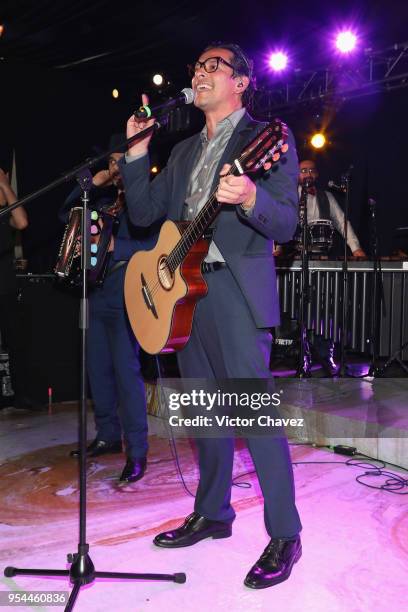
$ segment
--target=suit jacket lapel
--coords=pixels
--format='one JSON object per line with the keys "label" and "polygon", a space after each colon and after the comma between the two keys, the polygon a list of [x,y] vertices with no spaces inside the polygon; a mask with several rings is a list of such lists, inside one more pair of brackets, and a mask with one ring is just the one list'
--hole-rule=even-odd
{"label": "suit jacket lapel", "polygon": [[241,151],[247,143],[254,129],[254,121],[247,112],[246,112],[238,124],[231,137],[226,147],[218,165],[214,177],[211,192],[214,190],[219,181],[219,174],[224,164],[229,163],[239,155]]}
{"label": "suit jacket lapel", "polygon": [[[196,139],[181,154],[177,166],[177,173],[176,180],[178,197],[176,198],[177,204],[177,211],[174,207],[170,216],[176,220],[182,219],[183,207],[187,192],[188,185],[193,169],[195,163],[201,150],[201,141],[200,134],[197,134]],[[218,183],[220,170],[224,164],[232,161],[241,151],[244,146],[249,140],[254,128],[254,122],[247,112],[244,114],[233,133],[221,158],[214,176],[211,192],[213,191]]]}
{"label": "suit jacket lapel", "polygon": [[197,161],[198,155],[201,149],[201,141],[200,134],[198,134],[191,146],[187,147],[180,158],[177,167],[177,175],[176,182],[179,195],[178,200],[178,210],[175,219],[179,220],[181,217],[184,203],[187,193],[188,184],[192,173],[195,162]]}

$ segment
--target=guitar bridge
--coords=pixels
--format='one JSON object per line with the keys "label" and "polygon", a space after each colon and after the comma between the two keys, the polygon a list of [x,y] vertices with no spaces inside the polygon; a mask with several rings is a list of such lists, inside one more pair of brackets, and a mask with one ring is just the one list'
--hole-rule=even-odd
{"label": "guitar bridge", "polygon": [[158,319],[158,315],[149,289],[146,282],[143,274],[141,274],[142,293],[143,295],[144,300],[147,307],[152,313],[156,319]]}

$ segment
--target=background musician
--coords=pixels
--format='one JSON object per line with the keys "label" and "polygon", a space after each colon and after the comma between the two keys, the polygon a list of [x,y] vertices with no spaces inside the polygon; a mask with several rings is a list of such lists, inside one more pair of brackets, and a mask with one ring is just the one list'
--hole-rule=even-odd
{"label": "background musician", "polygon": [[[334,227],[344,239],[344,214],[336,199],[331,192],[323,190],[316,184],[319,176],[315,161],[305,159],[300,162],[299,181],[299,195],[300,195],[302,183],[307,179],[312,179],[312,186],[308,189],[307,208],[307,214],[308,224],[319,219],[324,219],[331,220]],[[349,221],[348,223],[347,232],[347,239],[348,245],[354,257],[366,257],[365,253],[361,247],[357,237]]]}
{"label": "background musician", "polygon": [[[311,179],[311,185],[308,189],[307,202],[307,220],[309,224],[317,220],[330,220],[335,228],[344,239],[344,214],[336,199],[331,192],[322,190],[316,183],[318,179],[318,172],[314,161],[305,159],[300,162],[299,181],[298,191],[300,196],[303,182],[308,179]],[[327,375],[332,376],[336,375],[338,368],[334,358],[334,353],[335,349],[334,342],[331,338],[326,338],[318,333],[311,336],[309,331],[310,343],[310,351],[306,351],[305,360],[305,368],[310,370],[312,358],[319,362],[323,367]],[[358,239],[349,221],[347,231],[347,243],[354,257],[367,257],[360,245]]]}
{"label": "background musician", "polygon": [[[93,185],[90,191],[90,209],[105,210],[120,198],[122,207],[118,213],[119,223],[116,235],[112,237],[109,249],[111,255],[103,286],[91,289],[89,297],[89,320],[87,362],[88,375],[94,406],[94,413],[97,436],[87,449],[87,454],[93,457],[109,453],[121,453],[123,432],[127,460],[119,481],[133,482],[143,477],[146,468],[147,442],[147,423],[145,389],[139,359],[139,346],[128,323],[124,305],[123,291],[124,277],[128,261],[137,250],[152,248],[153,238],[140,239],[140,235],[130,223],[125,201],[123,186],[117,163],[124,153],[119,151],[110,155],[107,169],[97,172],[93,178]],[[60,213],[60,217],[66,222],[71,208],[80,204],[80,189],[78,185],[69,195]],[[111,140],[109,149],[125,139],[124,135],[114,135]],[[78,451],[72,451],[71,456],[78,456]]]}

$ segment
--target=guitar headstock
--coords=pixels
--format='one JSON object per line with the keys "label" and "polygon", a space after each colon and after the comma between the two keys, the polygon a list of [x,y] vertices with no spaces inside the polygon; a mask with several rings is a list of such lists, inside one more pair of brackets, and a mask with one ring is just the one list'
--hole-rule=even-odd
{"label": "guitar headstock", "polygon": [[267,169],[279,160],[282,154],[286,153],[288,149],[287,138],[287,127],[285,123],[278,119],[274,119],[271,123],[262,130],[245,148],[237,160],[244,174],[256,172],[267,165]]}

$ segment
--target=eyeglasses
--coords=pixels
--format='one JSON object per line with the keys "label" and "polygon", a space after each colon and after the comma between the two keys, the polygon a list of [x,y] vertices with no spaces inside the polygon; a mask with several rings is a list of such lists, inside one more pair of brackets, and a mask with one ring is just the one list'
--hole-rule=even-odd
{"label": "eyeglasses", "polygon": [[212,57],[208,58],[202,62],[198,60],[192,65],[188,65],[188,68],[190,76],[193,77],[198,70],[203,67],[206,72],[209,73],[215,72],[218,68],[220,63],[225,65],[231,68],[235,73],[235,69],[233,65],[221,57],[217,56],[218,57]]}
{"label": "eyeglasses", "polygon": [[318,171],[314,168],[302,168],[301,170],[300,168],[300,173],[303,174],[310,174],[315,173]]}

